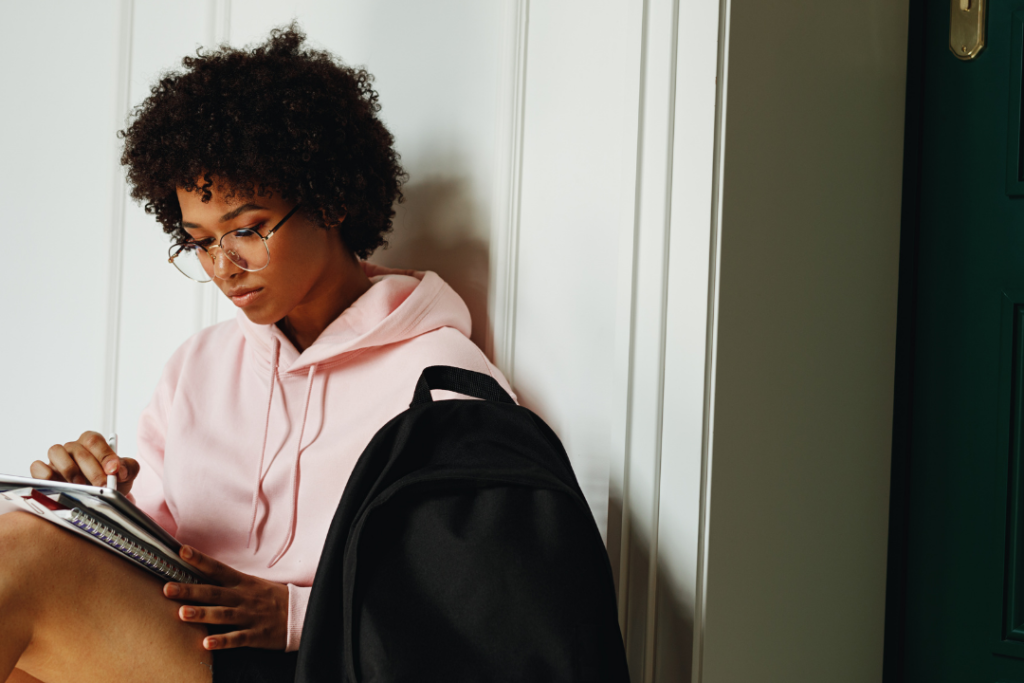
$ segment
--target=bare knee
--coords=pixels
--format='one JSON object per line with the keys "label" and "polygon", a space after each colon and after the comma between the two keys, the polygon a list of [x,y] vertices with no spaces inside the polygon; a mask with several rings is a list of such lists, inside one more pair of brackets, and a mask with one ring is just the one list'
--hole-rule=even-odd
{"label": "bare knee", "polygon": [[54,550],[53,546],[65,533],[54,524],[34,515],[24,512],[13,512],[0,516],[0,546],[4,551],[0,556],[0,561],[6,565],[9,561],[28,555],[43,555]]}
{"label": "bare knee", "polygon": [[0,539],[4,540],[11,538],[19,537],[23,534],[33,534],[47,527],[53,527],[54,525],[42,518],[30,513],[21,511],[16,511],[4,515],[0,515]]}
{"label": "bare knee", "polygon": [[0,515],[0,564],[0,605],[7,603],[14,594],[23,594],[34,581],[48,573],[48,568],[66,554],[67,534],[50,522],[22,511]]}
{"label": "bare knee", "polygon": [[15,669],[5,683],[42,683],[40,680],[19,669]]}

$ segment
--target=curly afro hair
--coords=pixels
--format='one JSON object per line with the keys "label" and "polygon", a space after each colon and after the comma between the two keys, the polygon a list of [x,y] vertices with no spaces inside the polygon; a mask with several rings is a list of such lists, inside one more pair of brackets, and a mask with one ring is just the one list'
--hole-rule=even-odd
{"label": "curly afro hair", "polygon": [[267,42],[246,51],[225,46],[182,59],[183,70],[164,74],[144,102],[132,111],[127,129],[117,134],[125,141],[121,162],[126,168],[133,198],[144,203],[146,212],[155,216],[167,233],[178,239],[188,238],[181,227],[181,215],[176,188],[202,192],[204,202],[211,201],[214,178],[229,197],[268,196],[272,191],[301,204],[309,219],[323,228],[337,230],[347,248],[362,259],[386,243],[385,236],[392,229],[393,203],[402,200],[401,185],[406,179],[391,134],[376,116],[380,109],[372,77],[366,70],[347,67],[328,53],[303,47],[305,36],[295,25],[272,31]]}

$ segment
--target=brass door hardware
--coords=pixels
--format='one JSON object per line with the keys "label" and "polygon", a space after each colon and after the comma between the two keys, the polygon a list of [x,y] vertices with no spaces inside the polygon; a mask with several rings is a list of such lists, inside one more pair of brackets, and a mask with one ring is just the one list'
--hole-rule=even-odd
{"label": "brass door hardware", "polygon": [[958,59],[965,61],[972,60],[981,52],[985,45],[985,26],[986,0],[950,0],[950,29],[949,48]]}

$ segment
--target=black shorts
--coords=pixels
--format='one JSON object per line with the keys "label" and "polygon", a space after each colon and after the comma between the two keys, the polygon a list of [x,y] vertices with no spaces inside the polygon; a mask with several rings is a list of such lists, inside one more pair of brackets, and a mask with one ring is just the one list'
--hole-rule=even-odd
{"label": "black shorts", "polygon": [[242,647],[213,651],[213,683],[294,683],[298,653]]}

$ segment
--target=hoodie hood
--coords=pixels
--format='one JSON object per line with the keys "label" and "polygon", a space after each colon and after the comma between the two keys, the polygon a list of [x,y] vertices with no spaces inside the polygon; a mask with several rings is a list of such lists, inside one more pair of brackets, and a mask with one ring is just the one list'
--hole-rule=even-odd
{"label": "hoodie hood", "polygon": [[275,347],[279,347],[280,356],[276,361],[279,373],[307,372],[309,367],[339,360],[345,355],[366,349],[404,341],[443,327],[452,327],[468,338],[471,332],[471,317],[465,302],[434,272],[393,270],[363,262],[363,267],[373,284],[365,293],[330,323],[312,345],[300,353],[276,325],[261,325],[253,323],[239,310],[237,321],[250,347],[266,366],[274,363]]}

